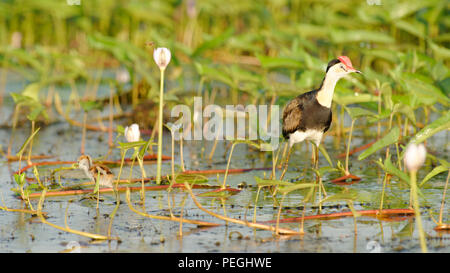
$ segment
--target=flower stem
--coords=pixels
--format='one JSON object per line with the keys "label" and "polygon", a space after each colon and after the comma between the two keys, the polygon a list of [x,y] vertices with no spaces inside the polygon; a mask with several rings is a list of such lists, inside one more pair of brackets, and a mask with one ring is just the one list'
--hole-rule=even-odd
{"label": "flower stem", "polygon": [[184,173],[186,171],[185,168],[184,164],[183,149],[183,134],[180,134],[180,161],[181,169]]}
{"label": "flower stem", "polygon": [[169,188],[169,190],[174,183],[175,185],[175,177],[174,160],[174,145],[175,147],[174,139],[174,135],[172,131],[171,133],[172,140],[171,142],[172,146],[172,150],[171,157],[172,157],[171,162],[171,166],[172,176],[171,183]]}
{"label": "flower stem", "polygon": [[387,181],[387,174],[384,175],[384,176],[382,189],[380,205],[379,211],[380,215],[382,212],[384,201],[385,189]]}
{"label": "flower stem", "polygon": [[444,188],[443,197],[442,199],[440,212],[439,217],[439,224],[442,224],[443,219],[443,215],[445,200],[446,193],[447,189],[450,176],[450,171],[449,171],[446,181],[446,183]]}
{"label": "flower stem", "polygon": [[157,162],[157,174],[156,181],[158,185],[161,183],[161,173],[162,153],[162,149],[163,125],[163,99],[164,79],[164,69],[161,69],[160,90],[160,95],[159,112],[158,133],[158,141]]}
{"label": "flower stem", "polygon": [[419,230],[419,236],[421,248],[423,253],[427,253],[427,248],[426,244],[425,235],[422,224],[420,210],[419,201],[417,191],[417,186],[416,177],[417,171],[413,170],[411,172],[410,170],[411,182],[411,191],[413,199],[413,205],[418,228]]}

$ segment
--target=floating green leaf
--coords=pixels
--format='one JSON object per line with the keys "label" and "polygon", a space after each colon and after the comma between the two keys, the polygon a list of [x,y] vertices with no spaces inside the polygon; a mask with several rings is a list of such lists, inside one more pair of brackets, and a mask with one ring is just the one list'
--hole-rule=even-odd
{"label": "floating green leaf", "polygon": [[198,196],[205,197],[210,197],[223,198],[227,198],[240,192],[239,190],[219,189],[221,190],[217,190],[205,192],[198,194]]}
{"label": "floating green leaf", "polygon": [[278,188],[278,192],[279,192],[282,194],[287,194],[293,191],[303,189],[315,187],[319,186],[317,185],[319,184],[311,183],[306,183],[294,184],[290,183],[292,184],[288,186],[283,186]]}
{"label": "floating green leaf", "polygon": [[190,184],[199,184],[208,182],[208,178],[206,176],[198,174],[187,174],[179,173],[181,174],[176,174],[175,177],[176,183],[182,183],[187,182]]}
{"label": "floating green leaf", "polygon": [[282,186],[282,185],[286,186],[290,186],[294,185],[290,182],[279,180],[268,179],[264,179],[254,176],[256,182],[259,187],[277,186]]}
{"label": "floating green leaf", "polygon": [[321,203],[327,202],[344,201],[353,201],[357,199],[358,198],[358,194],[356,191],[352,190],[348,190],[341,192],[325,198],[326,199],[321,200]]}

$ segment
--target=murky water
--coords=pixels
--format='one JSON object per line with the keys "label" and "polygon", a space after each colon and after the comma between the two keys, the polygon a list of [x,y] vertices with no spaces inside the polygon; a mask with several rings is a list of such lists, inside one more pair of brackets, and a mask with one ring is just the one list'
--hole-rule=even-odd
{"label": "murky water", "polygon": [[[173,213],[179,215],[181,202],[185,199],[184,218],[220,223],[220,227],[200,228],[190,224],[183,224],[183,236],[178,238],[179,223],[146,218],[131,211],[125,201],[125,193],[120,194],[122,200],[112,225],[112,236],[120,237],[121,241],[93,241],[88,238],[56,229],[25,213],[0,211],[0,252],[64,252],[68,246],[79,243],[81,252],[369,252],[373,251],[388,252],[421,252],[414,218],[405,218],[394,221],[384,221],[364,216],[358,217],[356,221],[357,231],[352,217],[329,220],[305,220],[305,236],[274,237],[270,231],[264,231],[222,221],[201,211],[186,193],[177,189],[172,192],[176,206]],[[43,210],[48,213],[48,221],[63,227],[67,210],[67,223],[70,228],[91,233],[106,234],[111,220],[109,216],[115,206],[115,197],[111,194],[102,194],[104,200],[96,212],[96,200],[83,199],[82,195],[46,198]],[[79,156],[81,137],[81,128],[62,122],[42,127],[33,145],[33,155],[45,154],[54,156],[51,160],[74,161]],[[426,200],[422,200],[424,228],[429,237],[427,241],[430,252],[450,252],[450,234],[436,232],[429,211],[437,219],[447,172],[432,178],[422,190]],[[346,187],[364,197],[365,203],[355,203],[355,209],[377,209],[382,187],[383,174],[375,163],[370,160],[359,162],[356,155],[350,158],[350,168],[353,173],[362,177],[361,181]],[[208,210],[237,219],[253,220],[253,209],[257,188],[249,187],[223,201],[209,197],[197,197],[202,205]],[[212,142],[189,141],[185,145],[184,153],[186,169],[226,169],[226,144],[219,141],[212,164],[205,159],[212,147]],[[12,174],[19,169],[19,162],[8,163],[3,158],[0,164],[0,190],[3,200],[3,206],[10,208],[23,208],[24,204],[10,189],[16,187]],[[271,167],[271,159],[267,153],[262,154],[246,148],[235,148],[230,168]],[[386,191],[385,208],[408,208],[409,189],[394,177]],[[156,215],[169,215],[166,191],[146,191],[145,213]],[[86,152],[95,158],[103,156],[108,152],[107,133],[87,131]],[[286,178],[296,177],[304,168],[310,166],[310,152],[306,145],[298,145],[290,160],[290,168]],[[256,211],[257,221],[267,221],[276,219],[278,210],[268,192],[261,192]],[[303,197],[300,192],[291,194],[284,200],[281,218],[302,216],[301,201]],[[448,158],[448,133],[443,132],[430,139],[427,147],[430,152]],[[270,171],[253,171],[229,175],[227,182],[232,188],[245,181],[248,185],[256,185],[254,177],[268,175]],[[62,183],[66,185],[79,183],[87,180],[81,171],[71,170],[62,172]],[[325,145],[331,157],[335,160],[336,155],[345,151],[344,140],[337,146],[332,136],[326,136]],[[30,133],[29,125],[17,129],[14,136],[13,153],[17,151]],[[325,203],[322,213],[349,211],[343,202]],[[1,128],[0,133],[0,143],[5,151],[12,133],[9,128]],[[342,191],[344,187],[329,183],[330,175],[323,177],[328,195]],[[1,112],[0,125],[10,119],[11,103],[8,99]],[[223,175],[210,175],[208,183],[215,186],[223,180]],[[156,175],[156,164],[145,164],[146,173],[150,176]],[[369,142],[356,133],[352,145],[357,146]],[[139,209],[139,192],[132,192],[131,197],[133,205]],[[39,167],[40,174],[44,177],[57,166]],[[288,223],[281,227],[299,230],[299,223]],[[108,159],[119,160],[121,155],[116,148]],[[179,147],[177,142],[175,154],[176,169],[179,169]],[[419,182],[432,168],[428,166],[419,173]],[[170,161],[163,163],[163,173],[170,173]],[[308,208],[305,215],[317,214],[317,209]],[[170,145],[165,145],[163,153],[170,156]],[[139,168],[136,164],[132,176],[139,177]],[[122,177],[128,177],[130,169],[125,167]],[[329,164],[321,155],[320,166]],[[448,221],[448,204],[444,213],[444,220]],[[170,136],[166,133],[164,143],[170,143]],[[313,180],[313,176],[308,172],[305,179]],[[33,177],[32,170],[27,170],[27,177]],[[33,200],[33,207],[37,208],[37,200]],[[113,168],[113,173],[118,174],[118,168]],[[81,116],[74,116],[73,119],[81,120]],[[207,190],[194,190],[196,194]]]}

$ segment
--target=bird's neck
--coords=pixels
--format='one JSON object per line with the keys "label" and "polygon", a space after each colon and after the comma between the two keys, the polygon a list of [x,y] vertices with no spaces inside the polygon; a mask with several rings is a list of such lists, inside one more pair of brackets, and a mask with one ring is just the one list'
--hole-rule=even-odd
{"label": "bird's neck", "polygon": [[85,175],[89,177],[90,179],[92,176],[92,175],[89,171],[89,167],[87,166],[83,166],[80,168],[84,171]]}
{"label": "bird's neck", "polygon": [[317,101],[323,106],[330,108],[332,102],[334,91],[336,84],[340,78],[338,76],[331,74],[327,74],[324,79],[322,84],[318,92],[317,97]]}

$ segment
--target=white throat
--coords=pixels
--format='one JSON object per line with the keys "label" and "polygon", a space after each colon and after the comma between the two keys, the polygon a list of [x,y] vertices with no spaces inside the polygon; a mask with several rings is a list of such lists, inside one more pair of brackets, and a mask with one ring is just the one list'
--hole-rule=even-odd
{"label": "white throat", "polygon": [[91,166],[90,167],[90,162],[86,160],[85,160],[79,163],[79,169],[83,170],[83,171],[86,175],[87,176],[91,178],[92,175],[91,174],[89,171],[89,170]]}
{"label": "white throat", "polygon": [[320,105],[330,108],[331,106],[334,93],[334,91],[336,84],[339,80],[341,78],[340,76],[333,73],[328,73],[326,76],[322,86],[317,95],[317,99]]}

